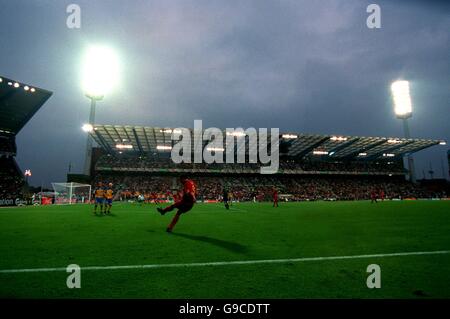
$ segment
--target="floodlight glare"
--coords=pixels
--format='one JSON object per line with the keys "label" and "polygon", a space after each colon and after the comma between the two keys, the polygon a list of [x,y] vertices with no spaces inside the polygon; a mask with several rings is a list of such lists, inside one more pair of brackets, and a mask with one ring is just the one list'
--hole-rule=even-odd
{"label": "floodlight glare", "polygon": [[412,105],[410,96],[409,81],[397,81],[392,83],[391,88],[392,93],[394,102],[394,110],[397,117],[402,118],[407,118],[411,117],[412,113]]}
{"label": "floodlight glare", "polygon": [[88,133],[93,131],[93,126],[90,124],[85,124],[82,126],[82,130],[85,132],[89,132]]}
{"label": "floodlight glare", "polygon": [[18,88],[20,86],[19,83],[15,82],[14,85],[15,88]]}
{"label": "floodlight glare", "polygon": [[110,48],[103,46],[94,46],[87,50],[84,57],[84,63],[82,71],[82,81],[83,89],[87,95],[95,97],[100,97],[111,91],[117,84],[119,79],[119,61],[115,52]]}

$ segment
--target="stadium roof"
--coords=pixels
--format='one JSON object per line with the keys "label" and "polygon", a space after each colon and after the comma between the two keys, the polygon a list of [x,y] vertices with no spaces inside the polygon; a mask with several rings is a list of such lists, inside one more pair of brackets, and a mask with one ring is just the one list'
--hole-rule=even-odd
{"label": "stadium roof", "polygon": [[0,76],[0,134],[5,135],[16,135],[39,109],[50,97],[53,93],[48,91],[10,79]]}
{"label": "stadium roof", "polygon": [[[372,137],[325,135],[297,133],[283,133],[279,135],[280,145],[280,154],[300,158],[307,156],[317,158],[336,159],[341,160],[345,159],[354,160],[396,159],[405,154],[409,154],[442,143],[442,141],[426,139],[411,139],[388,137]],[[90,133],[98,144],[110,154],[127,153],[151,156],[157,156],[170,154],[171,147],[175,142],[171,140],[173,128],[150,127],[122,125],[94,125],[94,130]],[[256,143],[250,144],[246,143],[246,151],[257,148]],[[223,143],[225,150],[227,146],[225,140],[226,134],[223,130],[224,139]],[[191,141],[193,141],[193,131],[191,128]],[[203,147],[210,142],[203,141]]]}

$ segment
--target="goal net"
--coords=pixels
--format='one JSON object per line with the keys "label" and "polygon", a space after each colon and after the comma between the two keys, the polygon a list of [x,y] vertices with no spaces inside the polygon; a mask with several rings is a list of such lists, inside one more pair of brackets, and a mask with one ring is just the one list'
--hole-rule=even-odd
{"label": "goal net", "polygon": [[72,182],[70,183],[52,183],[55,199],[55,204],[64,204],[85,203],[90,203],[91,199],[91,185]]}

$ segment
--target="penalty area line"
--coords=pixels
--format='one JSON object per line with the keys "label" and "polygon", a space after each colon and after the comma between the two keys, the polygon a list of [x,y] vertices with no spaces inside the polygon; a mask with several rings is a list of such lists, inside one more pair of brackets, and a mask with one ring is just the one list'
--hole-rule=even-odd
{"label": "penalty area line", "polygon": [[[443,250],[439,251],[429,251],[407,252],[394,253],[355,255],[343,256],[312,257],[281,259],[254,260],[240,261],[205,262],[197,263],[158,264],[136,265],[110,266],[92,266],[80,267],[81,270],[115,270],[138,269],[180,268],[198,267],[219,266],[243,265],[266,264],[289,263],[295,263],[317,261],[344,260],[353,259],[381,258],[390,257],[414,256],[427,255],[437,255],[450,254],[450,250]],[[56,267],[54,268],[41,268],[19,269],[6,269],[0,270],[0,274],[17,273],[57,272],[62,271],[66,271],[66,267]]]}

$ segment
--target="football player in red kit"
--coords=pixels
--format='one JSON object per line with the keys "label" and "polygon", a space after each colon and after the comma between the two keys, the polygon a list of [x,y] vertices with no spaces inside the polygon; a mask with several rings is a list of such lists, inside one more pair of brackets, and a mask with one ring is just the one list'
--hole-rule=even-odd
{"label": "football player in red kit", "polygon": [[380,196],[379,196],[381,201],[384,201],[385,199],[385,193],[383,189],[380,191]]}
{"label": "football player in red kit", "polygon": [[173,218],[171,222],[167,228],[167,232],[171,232],[178,221],[181,215],[182,214],[187,212],[191,210],[196,201],[195,195],[196,193],[196,186],[194,182],[184,176],[180,176],[180,180],[183,185],[182,193],[179,198],[175,201],[175,203],[163,209],[158,206],[157,211],[162,215],[175,209],[177,209],[177,212]]}
{"label": "football player in red kit", "polygon": [[276,188],[274,188],[273,193],[273,207],[278,207],[278,193]]}
{"label": "football player in red kit", "polygon": [[374,190],[372,190],[371,195],[371,203],[378,203],[377,200],[378,195],[376,191]]}

